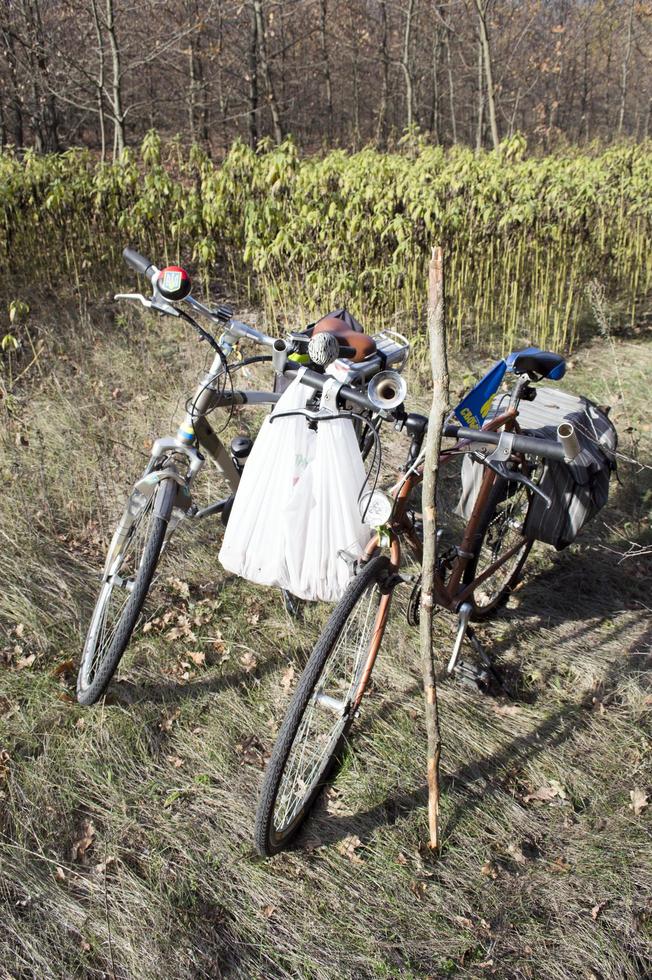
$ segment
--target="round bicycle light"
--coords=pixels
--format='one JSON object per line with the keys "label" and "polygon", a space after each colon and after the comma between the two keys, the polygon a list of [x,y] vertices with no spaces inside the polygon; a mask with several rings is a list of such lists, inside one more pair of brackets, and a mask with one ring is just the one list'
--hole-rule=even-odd
{"label": "round bicycle light", "polygon": [[372,527],[379,527],[387,523],[390,519],[394,504],[393,499],[387,494],[379,490],[365,492],[360,499],[359,504],[359,510],[364,522]]}
{"label": "round bicycle light", "polygon": [[161,270],[156,281],[156,286],[160,294],[166,299],[174,301],[183,299],[191,292],[191,280],[186,270],[179,266],[168,266]]}

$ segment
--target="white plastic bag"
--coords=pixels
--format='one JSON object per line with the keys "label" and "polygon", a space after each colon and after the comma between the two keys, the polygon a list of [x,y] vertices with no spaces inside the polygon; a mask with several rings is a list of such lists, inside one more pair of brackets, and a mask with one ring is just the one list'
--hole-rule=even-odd
{"label": "white plastic bag", "polygon": [[[361,520],[358,508],[358,497],[366,476],[351,420],[320,421],[316,432],[309,428],[304,416],[293,416],[264,422],[248,459],[234,501],[219,558],[224,568],[256,583],[284,588],[301,598],[334,602],[340,597],[350,578],[350,568],[337,552],[344,550],[357,555],[369,539],[371,531]],[[310,393],[297,377],[284,393],[273,411],[277,414],[304,407]]]}

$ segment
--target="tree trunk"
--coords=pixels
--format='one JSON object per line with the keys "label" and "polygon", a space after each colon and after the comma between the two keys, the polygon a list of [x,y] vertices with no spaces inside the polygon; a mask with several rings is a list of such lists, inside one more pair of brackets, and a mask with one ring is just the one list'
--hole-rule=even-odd
{"label": "tree trunk", "polygon": [[104,105],[105,65],[104,45],[97,5],[96,0],[91,0],[91,9],[97,42],[98,66],[98,70],[96,84],[96,94],[98,118],[100,131],[101,161],[105,163],[106,155],[106,135]]}
{"label": "tree trunk", "polygon": [[484,117],[484,97],[483,74],[482,43],[479,40],[478,47],[478,76],[477,80],[478,88],[478,109],[476,133],[476,152],[479,153],[483,145]]}
{"label": "tree trunk", "polygon": [[440,104],[439,69],[441,57],[441,50],[442,46],[441,42],[440,29],[436,25],[432,49],[432,80],[433,84],[432,93],[431,130],[435,144],[441,143]]}
{"label": "tree trunk", "polygon": [[629,12],[625,50],[621,70],[620,101],[618,124],[618,135],[622,134],[628,89],[629,67],[632,49],[634,8],[634,0],[630,0]]}
{"label": "tree trunk", "polygon": [[333,106],[332,85],[330,69],[330,61],[327,40],[327,0],[320,0],[319,15],[320,13],[320,39],[325,88],[328,140],[330,144],[333,134]]}
{"label": "tree trunk", "polygon": [[452,67],[450,44],[450,29],[447,25],[445,33],[444,42],[446,53],[447,70],[449,94],[449,100],[451,120],[451,129],[452,143],[457,144],[457,126],[456,117],[455,96],[454,79]]}
{"label": "tree trunk", "polygon": [[18,80],[17,61],[15,51],[15,40],[10,21],[5,19],[6,11],[5,7],[0,25],[0,30],[2,37],[3,51],[9,77],[10,91],[7,95],[6,102],[10,115],[6,124],[6,139],[18,149],[22,148],[24,143],[23,104],[19,93],[20,89]]}
{"label": "tree trunk", "polygon": [[436,564],[436,494],[439,469],[439,457],[444,420],[448,406],[449,390],[445,327],[445,298],[443,254],[440,246],[433,249],[429,267],[428,300],[428,328],[433,391],[426,440],[422,490],[423,534],[424,539],[421,588],[420,623],[420,638],[427,732],[427,771],[429,803],[428,807],[430,839],[429,846],[435,850],[439,848],[439,768],[441,753],[441,735],[439,718],[432,630],[434,603],[434,584]]}
{"label": "tree trunk", "polygon": [[49,63],[45,45],[45,39],[38,0],[22,0],[22,9],[27,31],[26,51],[33,103],[31,114],[31,125],[34,132],[35,144],[39,152],[58,152],[59,148],[57,109],[54,96],[49,90]]}
{"label": "tree trunk", "polygon": [[114,8],[113,0],[106,0],[106,18],[105,25],[108,35],[111,54],[112,69],[111,92],[112,112],[114,132],[113,159],[119,158],[125,146],[125,126],[122,97],[121,58],[115,29]]}
{"label": "tree trunk", "polygon": [[490,45],[487,26],[486,14],[489,0],[475,0],[475,5],[478,17],[478,23],[484,66],[487,105],[492,139],[494,150],[498,147],[500,141],[498,131],[495,102],[495,96]]}
{"label": "tree trunk", "polygon": [[417,0],[408,0],[408,4],[406,14],[401,65],[405,82],[406,118],[406,128],[410,129],[413,124],[414,111],[413,76],[413,67],[411,55],[411,41],[413,22],[413,17]]}
{"label": "tree trunk", "polygon": [[270,70],[267,53],[266,35],[262,4],[262,0],[252,0],[255,15],[260,67],[265,84],[272,120],[274,139],[278,145],[283,141],[283,133],[280,114]]}
{"label": "tree trunk", "polygon": [[252,5],[251,12],[249,54],[249,65],[248,76],[249,90],[248,94],[249,102],[248,123],[249,143],[252,148],[256,147],[258,139],[258,116],[259,104],[258,81],[258,38],[256,13]]}
{"label": "tree trunk", "polygon": [[377,121],[376,140],[384,145],[387,133],[389,76],[388,30],[386,0],[380,0],[381,30],[381,53],[382,81],[379,112]]}

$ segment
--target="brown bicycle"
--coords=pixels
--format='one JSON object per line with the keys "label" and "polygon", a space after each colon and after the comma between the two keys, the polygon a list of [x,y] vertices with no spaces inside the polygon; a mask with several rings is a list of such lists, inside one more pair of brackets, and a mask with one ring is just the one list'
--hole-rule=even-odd
{"label": "brown bicycle", "polygon": [[[405,412],[397,423],[412,438],[405,465],[391,495],[387,520],[355,564],[355,575],[334,609],[314,647],[291,700],[267,766],[256,817],[255,844],[260,855],[271,856],[290,845],[341,755],[381,647],[394,588],[404,583],[413,584],[407,619],[417,620],[420,591],[419,577],[401,573],[402,551],[420,562],[422,553],[420,525],[410,501],[423,476],[422,446],[428,425],[425,416]],[[435,579],[435,603],[459,617],[459,625],[447,672],[469,671],[480,687],[488,686],[495,675],[490,660],[475,640],[469,621],[489,616],[506,600],[518,580],[532,543],[522,532],[533,493],[545,497],[535,482],[540,458],[566,459],[562,443],[523,435],[518,429],[518,406],[521,399],[535,396],[530,382],[547,376],[564,359],[547,353],[515,363],[516,382],[506,409],[495,415],[482,430],[447,425],[443,434],[455,444],[442,450],[439,462],[444,463],[460,452],[473,452],[473,457],[484,469],[473,508],[460,544],[439,556]],[[481,665],[472,667],[461,659],[462,648],[471,642]],[[305,380],[318,390],[324,379],[316,376]]]}

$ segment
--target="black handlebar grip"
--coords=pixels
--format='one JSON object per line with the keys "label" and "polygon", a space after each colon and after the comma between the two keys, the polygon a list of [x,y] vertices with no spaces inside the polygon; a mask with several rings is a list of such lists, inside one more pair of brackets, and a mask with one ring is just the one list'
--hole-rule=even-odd
{"label": "black handlebar grip", "polygon": [[565,461],[565,452],[563,446],[559,443],[552,441],[529,436],[515,435],[513,445],[514,452],[526,453],[560,461]]}
{"label": "black handlebar grip", "polygon": [[126,263],[138,273],[150,277],[150,270],[154,270],[154,264],[134,249],[130,247],[125,247],[123,251],[123,257]]}

